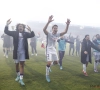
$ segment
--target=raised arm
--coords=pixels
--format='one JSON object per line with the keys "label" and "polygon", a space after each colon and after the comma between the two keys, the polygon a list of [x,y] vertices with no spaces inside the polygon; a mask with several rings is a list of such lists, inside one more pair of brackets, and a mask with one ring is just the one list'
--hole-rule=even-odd
{"label": "raised arm", "polygon": [[9,24],[12,22],[10,18],[6,23],[5,30],[4,28],[4,33],[10,36],[13,36],[14,35],[14,31],[9,31],[8,28]]}
{"label": "raised arm", "polygon": [[61,33],[60,32],[60,36],[62,36],[67,33],[70,23],[70,19],[67,19],[65,31]]}
{"label": "raised arm", "polygon": [[52,14],[51,17],[50,15],[48,21],[43,29],[43,31],[47,36],[48,32],[47,29],[50,22],[54,21],[53,18]]}
{"label": "raised arm", "polygon": [[35,36],[35,34],[32,30],[31,32],[31,28],[27,25],[26,29],[30,32],[26,32],[26,34],[27,38],[31,38]]}

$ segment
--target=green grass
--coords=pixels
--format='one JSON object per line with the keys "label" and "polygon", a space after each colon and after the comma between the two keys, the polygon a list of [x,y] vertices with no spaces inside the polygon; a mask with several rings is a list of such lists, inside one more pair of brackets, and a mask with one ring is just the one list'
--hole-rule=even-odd
{"label": "green grass", "polygon": [[[44,49],[40,49],[40,43],[38,46],[38,56],[30,56],[30,60],[28,60],[26,61],[24,77],[24,81],[26,85],[25,86],[21,86],[19,83],[14,81],[16,76],[15,69],[14,61],[13,61],[12,57],[12,53],[9,54],[9,58],[7,60],[4,56],[3,58],[2,43],[0,42],[1,43],[0,46],[0,90],[100,90],[100,86],[99,87],[99,88],[94,87],[90,87],[90,85],[100,85],[100,79],[100,73],[96,73],[93,72],[93,64],[89,64],[87,71],[89,75],[88,77],[85,77],[82,72],[82,65],[79,58],[77,57],[75,57],[67,56],[68,53],[67,50],[64,58],[63,61],[63,70],[60,70],[58,65],[53,66],[51,67],[52,71],[50,74],[51,80],[51,82],[49,83],[46,82],[45,77],[45,68],[46,64],[45,60]],[[99,70],[99,72],[100,72],[100,68]]]}

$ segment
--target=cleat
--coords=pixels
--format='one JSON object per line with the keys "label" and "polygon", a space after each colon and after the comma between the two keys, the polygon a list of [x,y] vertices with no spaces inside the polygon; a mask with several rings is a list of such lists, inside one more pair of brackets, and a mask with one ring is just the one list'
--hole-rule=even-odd
{"label": "cleat", "polygon": [[37,57],[37,54],[36,55]]}
{"label": "cleat", "polygon": [[15,81],[19,81],[20,77],[21,76],[17,76],[17,79],[16,77]]}
{"label": "cleat", "polygon": [[61,71],[63,69],[61,65],[60,68]]}
{"label": "cleat", "polygon": [[46,78],[47,82],[50,82],[50,78],[49,75],[46,75]]}
{"label": "cleat", "polygon": [[97,73],[98,71],[99,70],[95,70],[93,71]]}
{"label": "cleat", "polygon": [[19,82],[23,87],[25,85],[23,81],[24,80],[19,80]]}
{"label": "cleat", "polygon": [[83,74],[86,76],[88,76],[88,74],[86,73]]}
{"label": "cleat", "polygon": [[88,75],[86,72],[82,71],[83,72],[85,76],[89,76]]}

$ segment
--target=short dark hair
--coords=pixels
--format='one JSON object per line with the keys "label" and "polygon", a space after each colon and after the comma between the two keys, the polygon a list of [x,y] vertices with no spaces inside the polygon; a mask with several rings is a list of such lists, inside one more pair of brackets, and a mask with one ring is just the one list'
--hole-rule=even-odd
{"label": "short dark hair", "polygon": [[56,24],[52,26],[52,28],[53,30],[54,26],[58,27],[58,24],[57,26]]}
{"label": "short dark hair", "polygon": [[25,27],[27,26],[21,23],[18,23],[16,26],[16,30],[18,31],[19,24],[20,25],[22,25],[24,29],[25,32]]}
{"label": "short dark hair", "polygon": [[89,34],[85,35],[85,38],[90,35],[87,35]]}

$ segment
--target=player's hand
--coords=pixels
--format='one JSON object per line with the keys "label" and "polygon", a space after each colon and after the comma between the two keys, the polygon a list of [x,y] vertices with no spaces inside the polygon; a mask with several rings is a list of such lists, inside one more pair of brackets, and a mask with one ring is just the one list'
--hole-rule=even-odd
{"label": "player's hand", "polygon": [[71,19],[67,19],[67,20],[66,24],[69,25],[71,21],[69,20]]}
{"label": "player's hand", "polygon": [[84,51],[84,54],[88,54],[88,52],[86,51]]}
{"label": "player's hand", "polygon": [[52,14],[51,17],[50,15],[48,21],[49,23],[53,21],[54,21],[53,16]]}
{"label": "player's hand", "polygon": [[9,20],[7,20],[6,24],[7,26],[12,22],[10,18]]}
{"label": "player's hand", "polygon": [[27,24],[26,29],[31,32],[31,29]]}

